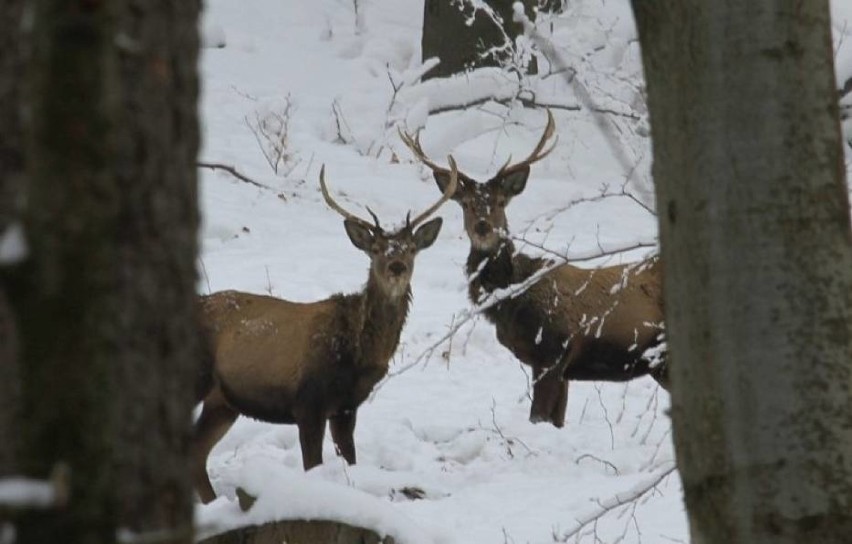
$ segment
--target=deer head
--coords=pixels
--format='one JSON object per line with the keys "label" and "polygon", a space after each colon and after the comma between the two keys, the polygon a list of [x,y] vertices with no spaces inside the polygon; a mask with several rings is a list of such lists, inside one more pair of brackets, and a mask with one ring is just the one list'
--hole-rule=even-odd
{"label": "deer head", "polygon": [[511,156],[494,177],[483,183],[477,181],[462,173],[456,173],[454,164],[452,172],[446,168],[439,166],[429,159],[423,151],[418,136],[413,137],[400,131],[400,137],[418,159],[432,170],[439,189],[444,193],[453,176],[458,177],[458,188],[451,197],[462,206],[465,230],[474,248],[485,251],[490,251],[496,248],[500,240],[507,235],[507,220],[505,210],[510,200],[524,190],[530,171],[530,165],[546,157],[555,148],[555,140],[549,148],[545,149],[546,142],[554,135],[555,124],[552,114],[548,111],[548,121],[540,140],[530,155],[523,161],[511,164]]}
{"label": "deer head", "polygon": [[451,198],[456,190],[458,178],[456,166],[452,157],[447,157],[451,166],[446,182],[442,188],[442,195],[434,204],[412,219],[411,212],[407,215],[405,225],[395,232],[387,231],[381,227],[378,217],[368,208],[367,209],[373,219],[371,223],[343,209],[329,194],[324,177],[324,165],[320,173],[320,184],[323,196],[328,205],[344,217],[344,227],[349,238],[353,245],[364,252],[371,260],[370,276],[378,285],[383,292],[393,298],[401,297],[407,290],[411,279],[415,257],[420,250],[430,247],[434,242],[443,223],[440,217],[426,221],[438,208]]}

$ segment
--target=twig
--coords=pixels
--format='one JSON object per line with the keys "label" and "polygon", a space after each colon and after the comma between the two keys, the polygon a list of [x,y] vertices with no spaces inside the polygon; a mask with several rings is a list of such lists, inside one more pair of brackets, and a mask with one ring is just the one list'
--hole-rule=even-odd
{"label": "twig", "polygon": [[595,456],[587,453],[579,456],[575,461],[578,466],[583,459],[591,459],[600,463],[612,469],[615,475],[619,475],[619,470],[614,464],[610,462]]}
{"label": "twig", "polygon": [[497,433],[506,444],[506,449],[511,459],[515,457],[510,447],[516,442],[525,448],[529,456],[535,456],[536,454],[529,446],[520,439],[515,437],[507,437],[497,423],[496,418],[496,401],[492,397],[491,414],[493,431]]}
{"label": "twig", "polygon": [[207,293],[211,295],[212,291],[210,280],[203,259],[199,258],[200,265],[205,281],[207,288]]}
{"label": "twig", "polygon": [[605,257],[609,257],[640,249],[648,249],[657,247],[656,242],[638,242],[629,246],[625,246],[613,249],[607,249],[600,247],[597,251],[592,254],[577,256],[570,256],[565,253],[561,253],[534,242],[522,237],[512,236],[511,240],[528,245],[559,259],[561,263],[572,263],[585,262],[599,259]]}
{"label": "twig", "polygon": [[605,515],[621,507],[635,502],[641,499],[643,496],[652,491],[676,470],[676,466],[672,465],[671,467],[662,471],[645,482],[640,484],[624,494],[616,494],[602,501],[598,501],[599,508],[595,511],[577,520],[577,524],[575,528],[561,535],[561,539],[565,541],[577,535],[590,525],[594,525]]}
{"label": "twig", "polygon": [[596,382],[593,387],[596,389],[599,402],[604,414],[604,418],[608,425],[611,442],[611,449],[615,450],[615,442],[614,431],[612,423],[609,417],[608,411],[604,402],[602,398],[601,387]]}
{"label": "twig", "polygon": [[563,71],[567,74],[564,78],[573,89],[575,94],[586,109],[592,112],[592,117],[610,148],[614,156],[626,173],[632,170],[631,163],[628,159],[620,143],[614,136],[606,118],[599,112],[600,108],[596,103],[589,92],[576,75],[576,70],[572,67],[568,63],[547,38],[537,29],[521,10],[515,10],[514,21],[523,25],[525,34],[536,43],[539,47],[551,60],[558,70]]}
{"label": "twig", "polygon": [[237,171],[234,166],[221,163],[201,162],[197,162],[197,166],[200,168],[204,168],[216,170],[223,170],[240,180],[260,188],[274,191],[273,188],[260,183]]}
{"label": "twig", "polygon": [[[341,106],[338,100],[336,98],[332,103],[332,112],[334,114],[338,137],[337,142],[344,144],[350,144],[353,140],[352,135],[351,137],[352,131],[345,119]],[[343,133],[344,128],[349,134],[348,139]]]}
{"label": "twig", "polygon": [[545,214],[538,216],[550,221],[558,215],[567,211],[575,206],[582,204],[596,203],[613,198],[627,198],[633,201],[656,218],[656,212],[650,208],[626,189],[627,181],[626,179],[619,192],[609,191],[608,185],[602,185],[600,193],[593,196],[585,196],[573,199]]}
{"label": "twig", "polygon": [[273,290],[270,277],[269,271],[269,267],[265,265],[267,284],[266,288],[267,292],[270,296],[274,296]]}
{"label": "twig", "polygon": [[[431,115],[464,110],[491,102],[505,106],[509,106],[514,103],[519,103],[525,107],[532,108],[545,108],[557,110],[572,111],[580,111],[583,109],[580,105],[551,102],[543,102],[519,96],[514,96],[507,98],[499,98],[495,96],[485,96],[467,102],[430,108],[427,112]],[[640,116],[634,113],[618,111],[610,108],[606,108],[595,106],[591,110],[602,115],[609,115],[622,117],[636,121],[642,120]]]}

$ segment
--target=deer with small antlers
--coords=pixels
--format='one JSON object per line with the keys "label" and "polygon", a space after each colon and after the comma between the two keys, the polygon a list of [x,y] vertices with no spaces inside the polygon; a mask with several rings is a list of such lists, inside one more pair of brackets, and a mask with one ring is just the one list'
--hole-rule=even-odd
{"label": "deer with small antlers", "polygon": [[434,243],[442,224],[442,218],[427,219],[452,196],[458,183],[454,163],[451,157],[452,172],[440,199],[412,220],[410,212],[403,227],[393,232],[384,230],[370,208],[374,225],[347,211],[332,199],[326,186],[323,167],[320,174],[320,188],[327,205],[344,217],[344,228],[353,245],[367,254],[371,262],[366,287],[360,292],[348,295],[338,294],[319,302],[301,303],[236,291],[224,291],[201,297],[202,323],[210,348],[209,368],[203,374],[209,376],[199,398],[204,405],[195,426],[192,448],[194,481],[203,503],[216,498],[206,470],[206,461],[212,447],[222,438],[240,414],[266,422],[297,424],[305,471],[322,463],[322,445],[327,421],[335,447],[350,465],[357,461],[353,438],[357,409],[387,372],[389,361],[396,350],[411,301],[410,283],[416,254]]}
{"label": "deer with small antlers", "polygon": [[[546,421],[560,428],[564,424],[569,380],[625,381],[650,373],[665,385],[663,366],[652,368],[644,353],[661,343],[663,315],[660,262],[656,257],[639,263],[592,269],[579,268],[566,263],[558,266],[546,259],[531,257],[517,251],[508,233],[506,209],[510,201],[525,189],[532,164],[546,157],[555,148],[555,143],[544,149],[556,130],[552,114],[548,110],[548,120],[543,134],[532,152],[525,160],[512,164],[509,159],[489,181],[481,183],[461,173],[437,165],[423,152],[419,138],[400,132],[401,138],[418,160],[430,168],[439,188],[444,190],[456,176],[458,187],[452,198],[462,207],[465,230],[471,243],[465,270],[469,279],[469,297],[475,305],[489,301],[483,313],[495,326],[498,341],[532,369],[533,387],[530,422]],[[531,283],[527,289],[517,294],[493,298],[503,290],[524,282]]]}

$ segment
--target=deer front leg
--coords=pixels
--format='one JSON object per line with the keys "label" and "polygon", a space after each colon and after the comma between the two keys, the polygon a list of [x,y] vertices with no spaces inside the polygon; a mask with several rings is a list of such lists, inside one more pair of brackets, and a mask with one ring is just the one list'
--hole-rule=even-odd
{"label": "deer front leg", "polygon": [[354,430],[356,422],[356,410],[354,409],[340,412],[329,419],[330,427],[332,438],[340,455],[351,465],[356,464],[356,457],[354,441]]}
{"label": "deer front leg", "polygon": [[312,410],[307,413],[301,414],[297,417],[297,424],[299,432],[299,437],[303,460],[303,466],[306,471],[318,465],[322,464],[322,446],[325,430],[326,422],[326,418],[321,410]]}
{"label": "deer front leg", "polygon": [[203,405],[202,412],[195,425],[191,444],[192,470],[194,484],[200,499],[204,503],[208,503],[215,499],[216,495],[210,482],[206,467],[207,458],[212,448],[226,433],[238,417],[238,413],[227,405],[217,387],[206,398]]}
{"label": "deer front leg", "polygon": [[563,395],[567,398],[567,388],[556,368],[543,368],[535,367],[533,371],[533,394],[530,415],[530,421],[534,423],[543,422],[549,422],[560,429],[564,423],[564,406],[562,410],[562,420],[556,417],[559,410],[559,405]]}
{"label": "deer front leg", "polygon": [[556,396],[557,396],[552,413],[551,414],[550,420],[556,428],[561,428],[564,424],[567,406],[568,387],[569,381],[560,378],[560,386]]}

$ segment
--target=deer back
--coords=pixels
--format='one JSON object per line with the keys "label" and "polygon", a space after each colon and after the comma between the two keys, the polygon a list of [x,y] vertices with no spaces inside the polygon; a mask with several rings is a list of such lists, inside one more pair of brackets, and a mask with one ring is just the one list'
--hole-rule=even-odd
{"label": "deer back", "polygon": [[340,310],[332,299],[310,303],[297,303],[271,297],[234,291],[224,291],[202,298],[203,316],[212,335],[216,362],[215,369],[217,377],[232,389],[246,392],[269,386],[288,388],[297,384],[303,379],[318,345],[322,345],[329,331],[339,330],[331,326],[336,321],[342,321],[338,315]]}
{"label": "deer back", "polygon": [[[502,301],[487,310],[485,315],[495,326],[499,341],[524,362],[533,366],[552,364],[564,357],[571,342],[577,340],[590,340],[613,349],[625,351],[641,350],[656,341],[663,318],[658,269],[655,261],[595,269],[584,269],[566,264],[551,270],[522,293]],[[516,284],[529,278],[544,262],[518,253],[511,259],[514,273],[511,282]],[[474,303],[482,300],[473,297]]]}
{"label": "deer back", "polygon": [[565,264],[544,277],[530,295],[537,298],[539,304],[547,305],[546,297],[555,296],[551,301],[556,315],[566,329],[587,337],[599,338],[623,348],[633,345],[644,345],[656,338],[663,319],[663,313],[658,261],[654,261],[592,269],[583,269]]}

